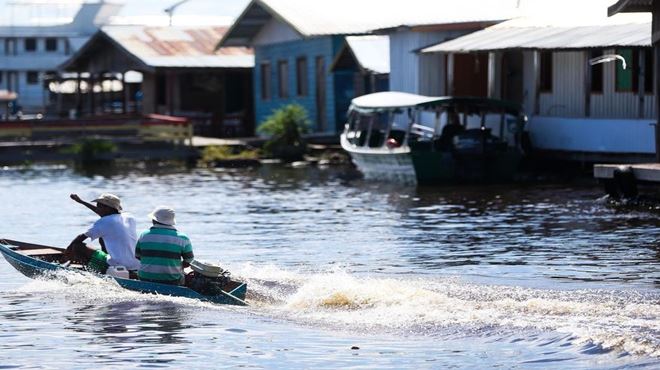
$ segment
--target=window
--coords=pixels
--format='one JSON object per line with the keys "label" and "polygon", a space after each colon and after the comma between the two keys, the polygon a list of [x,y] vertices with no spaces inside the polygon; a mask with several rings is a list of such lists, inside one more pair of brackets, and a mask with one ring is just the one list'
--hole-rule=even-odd
{"label": "window", "polygon": [[540,52],[540,92],[552,92],[553,84],[553,52]]}
{"label": "window", "polygon": [[288,97],[288,61],[278,61],[278,87],[279,97],[284,98]]}
{"label": "window", "polygon": [[27,84],[34,85],[39,83],[39,73],[36,71],[28,71],[26,75],[26,80]]}
{"label": "window", "polygon": [[36,51],[37,47],[37,40],[34,38],[26,38],[24,41],[25,50],[29,52],[33,52]]}
{"label": "window", "polygon": [[11,38],[7,38],[6,40],[5,38],[5,54],[8,55],[16,55],[16,39]]}
{"label": "window", "polygon": [[633,91],[633,83],[634,75],[633,70],[637,69],[633,60],[633,51],[630,49],[623,49],[621,50],[616,50],[616,54],[620,55],[626,60],[627,68],[623,70],[623,63],[618,60],[616,61],[615,80],[615,92],[629,92]]}
{"label": "window", "polygon": [[[603,93],[603,63],[600,63],[587,67],[591,69],[591,93]],[[592,50],[590,53],[590,59],[599,57],[603,55],[603,50]]]}
{"label": "window", "polygon": [[304,56],[296,59],[296,79],[297,83],[296,94],[299,96],[308,96],[308,75],[307,60]]}
{"label": "window", "polygon": [[57,43],[58,40],[55,38],[47,38],[45,41],[45,47],[46,51],[52,52],[57,51],[58,46]]}
{"label": "window", "polygon": [[260,68],[261,92],[261,96],[262,100],[271,100],[271,66],[269,62],[265,62],[261,64]]}

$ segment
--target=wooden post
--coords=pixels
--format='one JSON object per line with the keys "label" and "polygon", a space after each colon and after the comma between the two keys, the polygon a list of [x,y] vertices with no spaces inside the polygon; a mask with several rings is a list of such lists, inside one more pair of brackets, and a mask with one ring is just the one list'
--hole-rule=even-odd
{"label": "wooden post", "polygon": [[590,59],[590,51],[584,51],[583,54],[585,58],[585,62],[586,68],[585,72],[584,87],[585,91],[584,91],[585,117],[591,117],[591,94],[593,74],[592,67],[589,61]]}
{"label": "wooden post", "polygon": [[487,98],[495,98],[495,82],[496,60],[496,53],[492,52],[489,52],[488,55],[487,81]]}
{"label": "wooden post", "polygon": [[[57,78],[58,88],[56,100],[57,109],[56,115],[59,117],[63,116],[62,115],[62,109],[63,103],[62,99],[63,99],[61,88],[63,80],[58,74]],[[46,88],[47,92],[48,91],[50,89]]]}
{"label": "wooden post", "polygon": [[76,84],[77,82],[76,91],[76,117],[80,117],[82,113],[83,104],[82,100],[81,83],[81,73],[77,71]]}
{"label": "wooden post", "polygon": [[100,98],[99,106],[101,115],[104,115],[105,113],[107,97],[107,92],[104,83],[105,82],[107,77],[105,73],[100,73],[99,76],[100,94],[99,98]]}
{"label": "wooden post", "polygon": [[88,80],[88,87],[89,115],[91,116],[95,115],[95,96],[94,91],[95,77],[94,75],[91,71]]}
{"label": "wooden post", "polygon": [[454,55],[455,54],[451,53],[447,55],[447,94],[449,95],[453,95],[454,93]]}
{"label": "wooden post", "polygon": [[540,111],[540,52],[537,50],[535,50],[533,56],[534,86],[534,114],[539,115]]}
{"label": "wooden post", "polygon": [[127,114],[127,110],[128,92],[127,86],[125,80],[125,72],[120,73],[120,79],[122,86],[122,114]]}

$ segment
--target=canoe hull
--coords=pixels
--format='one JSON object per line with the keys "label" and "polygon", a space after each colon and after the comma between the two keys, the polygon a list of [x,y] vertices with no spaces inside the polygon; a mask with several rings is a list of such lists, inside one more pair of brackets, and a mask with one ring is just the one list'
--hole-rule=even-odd
{"label": "canoe hull", "polygon": [[[247,292],[247,285],[242,283],[230,292],[222,292],[222,295],[206,296],[186,287],[163,284],[99,275],[105,278],[110,278],[114,280],[121,286],[126,289],[139,292],[196,299],[210,302],[218,304],[241,305],[247,305],[244,300]],[[69,271],[81,273],[81,271],[45,261],[39,259],[24,255],[11,248],[9,244],[0,243],[0,252],[10,265],[27,277],[32,278],[55,278],[53,272],[62,271]]]}

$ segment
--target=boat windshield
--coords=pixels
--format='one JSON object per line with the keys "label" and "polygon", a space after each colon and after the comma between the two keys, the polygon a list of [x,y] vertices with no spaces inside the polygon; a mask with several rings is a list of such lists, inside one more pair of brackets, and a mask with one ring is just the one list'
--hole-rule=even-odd
{"label": "boat windshield", "polygon": [[[462,132],[479,131],[491,139],[510,146],[518,145],[525,119],[518,106],[509,102],[493,99],[466,97],[440,97],[436,98],[389,94],[378,93],[371,96],[356,98],[349,112],[349,121],[346,127],[346,137],[351,144],[360,147],[378,148],[383,147],[393,148],[407,145],[411,142],[427,141],[444,143],[448,147],[455,136]],[[417,104],[408,107],[394,104],[390,100],[401,97]],[[377,97],[379,103],[385,96],[390,107],[383,104],[379,106],[374,102]]]}

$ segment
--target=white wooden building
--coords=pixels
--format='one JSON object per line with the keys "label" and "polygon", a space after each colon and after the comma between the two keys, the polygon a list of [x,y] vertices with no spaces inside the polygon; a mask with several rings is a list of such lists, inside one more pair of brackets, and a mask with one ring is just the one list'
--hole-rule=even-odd
{"label": "white wooden building", "polygon": [[[621,14],[607,18],[607,6],[600,4],[589,12],[554,16],[535,15],[517,18],[456,39],[425,48],[423,54],[445,55],[449,64],[464,54],[481,55],[488,64],[487,73],[479,77],[487,88],[484,96],[515,101],[522,104],[529,118],[528,130],[533,148],[552,157],[588,161],[635,161],[653,158],[655,152],[654,125],[657,109],[654,97],[653,70],[654,61],[651,46],[651,16],[647,14]],[[456,93],[462,81],[449,73],[447,77],[448,94]]]}
{"label": "white wooden building", "polygon": [[502,0],[492,0],[486,1],[470,0],[472,1],[448,2],[435,1],[429,4],[421,4],[417,2],[404,2],[403,6],[414,10],[414,14],[409,16],[406,20],[392,27],[374,30],[374,32],[388,35],[390,39],[390,90],[433,96],[447,95],[446,86],[446,56],[437,54],[420,52],[423,48],[468,34],[516,17],[521,14],[518,1]]}
{"label": "white wooden building", "polygon": [[83,3],[72,21],[65,24],[30,26],[24,25],[6,25],[0,26],[0,90],[9,90],[18,94],[17,104],[23,113],[31,114],[46,113],[46,108],[49,103],[49,93],[43,82],[48,74],[54,74],[58,66],[64,62],[90,38],[97,30],[100,25],[104,24],[120,10],[121,5],[110,3]]}

